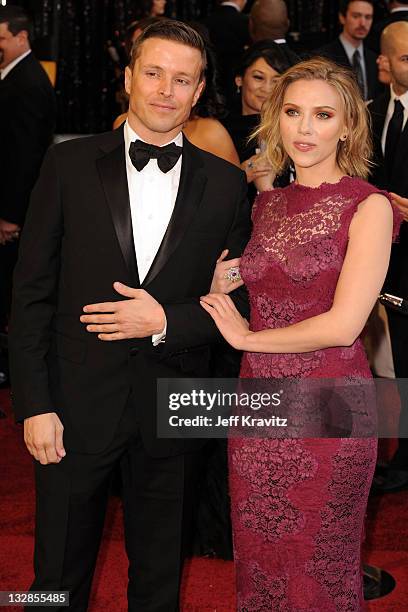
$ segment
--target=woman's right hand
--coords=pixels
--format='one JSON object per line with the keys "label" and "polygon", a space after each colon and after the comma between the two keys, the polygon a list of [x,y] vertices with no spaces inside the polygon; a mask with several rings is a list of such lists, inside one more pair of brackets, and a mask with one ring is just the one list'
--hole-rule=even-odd
{"label": "woman's right hand", "polygon": [[270,184],[270,188],[275,178],[275,174],[271,166],[264,160],[260,159],[259,154],[255,154],[248,159],[241,163],[241,169],[245,171],[247,178],[248,183],[255,181],[256,182],[260,179],[267,179]]}
{"label": "woman's right hand", "polygon": [[217,263],[214,272],[213,279],[211,284],[210,293],[221,293],[228,294],[244,284],[239,275],[239,280],[228,280],[227,275],[231,268],[237,268],[239,271],[240,258],[236,258],[225,261],[225,257],[228,255],[229,249],[224,249],[217,261]]}

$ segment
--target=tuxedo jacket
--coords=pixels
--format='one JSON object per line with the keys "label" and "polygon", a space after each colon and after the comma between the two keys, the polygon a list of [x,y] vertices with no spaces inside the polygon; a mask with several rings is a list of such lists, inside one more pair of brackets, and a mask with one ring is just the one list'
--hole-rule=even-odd
{"label": "tuxedo jacket", "polygon": [[[206,21],[206,25],[209,31],[211,39],[217,50],[224,54],[231,55],[237,52],[242,52],[245,46],[250,43],[249,28],[249,19],[247,15],[237,10],[231,6],[225,6],[221,5],[216,9]],[[220,60],[224,59],[220,56]]]}
{"label": "tuxedo jacket", "polygon": [[238,11],[233,6],[226,6],[220,5],[211,15],[207,20],[205,24],[208,29],[210,38],[214,46],[220,71],[220,82],[228,93],[235,88],[234,81],[235,69],[239,63],[245,47],[251,43],[249,33],[249,16]]}
{"label": "tuxedo jacket", "polygon": [[[384,125],[390,98],[389,87],[386,93],[375,99],[368,107],[370,113],[373,133],[374,157],[375,166],[372,171],[371,182],[383,189],[394,192],[403,197],[408,197],[408,174],[407,170],[408,148],[408,121],[405,125],[401,135],[396,155],[393,161],[391,174],[387,173],[381,142]],[[408,299],[408,222],[403,222],[401,228],[398,242],[393,247],[389,272],[386,283],[386,288],[395,295]]]}
{"label": "tuxedo jacket", "polygon": [[0,218],[22,226],[28,206],[31,191],[37,179],[44,155],[51,142],[55,128],[56,112],[55,94],[47,74],[31,52],[14,67],[0,83],[0,183],[1,187],[0,208]]}
{"label": "tuxedo jacket", "polygon": [[[59,414],[65,428],[64,435],[67,447],[90,453],[103,449],[110,442],[131,390],[137,398],[136,415],[144,444],[153,456],[165,456],[179,453],[197,446],[197,441],[156,439],[156,386],[158,378],[209,376],[210,345],[220,341],[220,336],[212,320],[199,304],[199,298],[209,290],[216,261],[224,247],[230,249],[229,257],[240,256],[248,239],[250,225],[244,173],[229,163],[197,148],[184,138],[180,183],[173,214],[158,252],[144,281],[139,283],[127,184],[123,127],[113,132],[62,143],[49,149],[33,194],[24,230],[15,274],[10,339],[10,354],[14,412],[17,421],[38,414],[54,411]],[[113,281],[120,281],[131,287],[144,289],[163,305],[167,319],[166,341],[154,348],[151,338],[104,342],[85,329],[79,318],[85,304],[123,300],[113,289]],[[238,289],[232,297],[242,313],[248,316],[246,292]]]}
{"label": "tuxedo jacket", "polygon": [[[376,61],[377,55],[364,44],[364,56],[366,71],[368,100],[371,100],[378,96],[383,90],[382,84],[378,81],[378,73]],[[347,55],[339,37],[336,38],[336,39],[316,51],[315,54],[326,57],[345,67],[352,68]]]}

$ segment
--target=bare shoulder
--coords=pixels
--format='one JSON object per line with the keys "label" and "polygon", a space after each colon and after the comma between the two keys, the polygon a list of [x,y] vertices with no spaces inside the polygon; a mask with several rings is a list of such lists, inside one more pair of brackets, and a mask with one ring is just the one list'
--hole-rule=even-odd
{"label": "bare shoulder", "polygon": [[218,119],[212,118],[194,117],[188,121],[184,129],[184,131],[190,140],[194,137],[201,138],[207,140],[228,134],[228,132]]}
{"label": "bare shoulder", "polygon": [[357,213],[366,216],[374,216],[381,215],[384,217],[392,217],[392,206],[390,201],[384,194],[380,193],[372,193],[359,204]]}
{"label": "bare shoulder", "polygon": [[380,193],[373,193],[359,203],[356,213],[353,218],[350,227],[350,235],[353,231],[364,232],[369,232],[375,230],[387,232],[392,229],[393,221],[393,210],[390,200],[384,195]]}
{"label": "bare shoulder", "polygon": [[232,140],[228,132],[218,119],[210,118],[205,118],[197,117],[188,121],[183,131],[187,137],[193,144],[202,149],[226,160],[235,165],[239,166],[239,159]]}

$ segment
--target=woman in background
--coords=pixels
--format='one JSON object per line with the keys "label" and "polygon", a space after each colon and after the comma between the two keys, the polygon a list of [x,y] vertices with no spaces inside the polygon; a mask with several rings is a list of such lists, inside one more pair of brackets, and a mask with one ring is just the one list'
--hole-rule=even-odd
{"label": "woman in background", "polygon": [[[367,175],[371,149],[366,107],[352,74],[326,60],[316,59],[296,64],[275,81],[271,95],[263,107],[261,123],[256,135],[265,143],[264,157],[277,174],[293,162],[297,179],[288,186],[259,193],[253,208],[253,233],[240,262],[241,273],[250,295],[251,315],[249,327],[227,295],[213,293],[202,298],[202,307],[208,312],[227,341],[235,348],[244,351],[240,378],[296,380],[300,386],[284,387],[291,393],[304,388],[299,381],[314,378],[331,379],[334,389],[339,382],[359,402],[349,405],[354,420],[350,438],[326,437],[235,438],[229,439],[230,487],[238,601],[238,610],[248,612],[272,611],[277,612],[360,612],[364,607],[361,565],[361,549],[367,500],[375,466],[377,439],[355,435],[355,424],[369,428],[370,404],[365,395],[371,375],[360,335],[383,284],[388,265],[392,238],[396,233],[401,217],[393,212],[388,196],[363,180]],[[308,395],[299,393],[293,402],[282,403],[289,416],[289,427],[297,421],[302,434],[302,420],[318,413],[318,401],[308,402]],[[324,418],[330,406],[324,402],[320,407]]]}
{"label": "woman in background", "polygon": [[166,0],[140,0],[134,4],[137,4],[134,11],[135,19],[142,19],[148,17],[161,17],[165,14]]}
{"label": "woman in background", "polygon": [[[265,159],[261,160],[259,145],[255,140],[249,141],[250,136],[258,125],[263,104],[269,98],[276,78],[300,59],[295,54],[286,48],[272,41],[267,40],[258,42],[247,49],[243,56],[235,78],[239,98],[238,103],[238,108],[226,117],[223,122],[233,141],[240,159],[241,167],[246,173],[249,186],[249,197],[252,204],[257,191],[271,188],[276,176]],[[285,186],[289,181],[289,171],[283,176],[277,178],[275,185]]]}

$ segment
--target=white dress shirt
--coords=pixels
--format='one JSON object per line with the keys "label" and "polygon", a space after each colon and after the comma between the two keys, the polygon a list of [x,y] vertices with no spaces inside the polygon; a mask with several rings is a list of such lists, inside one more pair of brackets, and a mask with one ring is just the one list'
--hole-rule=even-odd
{"label": "white dress shirt", "polygon": [[0,72],[0,80],[3,80],[11,71],[15,66],[27,56],[31,53],[31,50],[29,50],[22,54],[11,62],[3,69]]}
{"label": "white dress shirt", "polygon": [[383,154],[385,153],[385,146],[388,127],[389,124],[394,112],[394,101],[399,100],[404,108],[403,123],[402,130],[404,129],[406,122],[408,118],[408,91],[397,97],[391,85],[390,87],[390,99],[385,119],[381,142]]}
{"label": "white dress shirt", "polygon": [[241,12],[241,10],[239,6],[233,2],[226,1],[221,3],[221,6],[230,6],[234,8],[239,12]]}
{"label": "white dress shirt", "polygon": [[[126,120],[124,127],[124,132],[126,167],[134,242],[140,283],[144,280],[160,247],[174,209],[179,186],[182,161],[182,155],[173,168],[168,173],[163,173],[159,168],[156,159],[151,159],[140,172],[134,167],[129,155],[130,144],[137,139],[142,140],[134,131]],[[154,346],[166,335],[166,326],[162,333],[152,336]],[[172,141],[179,146],[183,146],[183,136],[181,131]]]}

